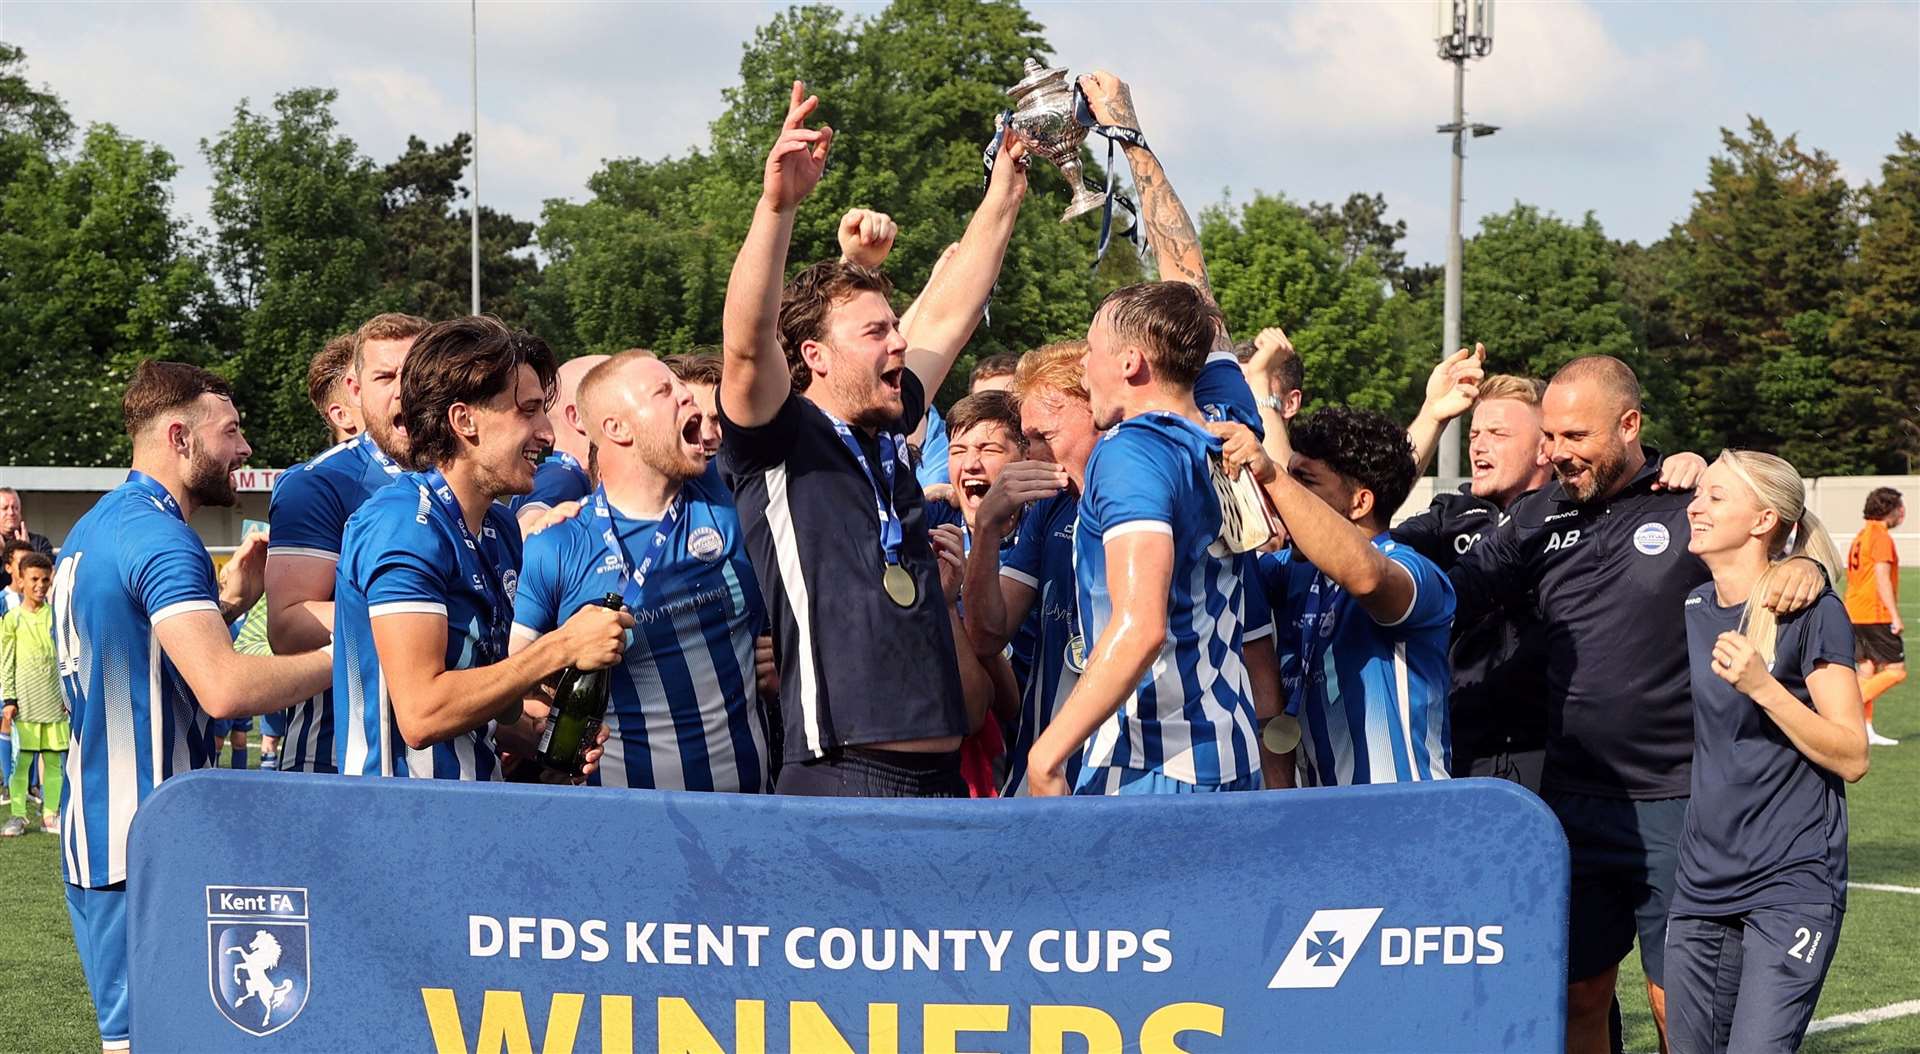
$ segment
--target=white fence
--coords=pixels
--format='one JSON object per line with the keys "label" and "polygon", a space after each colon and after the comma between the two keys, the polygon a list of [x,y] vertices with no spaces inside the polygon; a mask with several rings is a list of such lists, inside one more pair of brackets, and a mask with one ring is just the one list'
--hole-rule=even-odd
{"label": "white fence", "polygon": [[[19,489],[30,528],[58,542],[103,492],[125,480],[125,470],[39,467],[0,467],[0,485]],[[1874,487],[1889,486],[1904,493],[1909,508],[1920,512],[1920,476],[1827,477],[1807,480],[1814,510],[1827,525],[1843,553],[1860,526],[1863,500]],[[238,543],[242,518],[265,520],[274,470],[244,470],[239,479],[240,504],[232,509],[206,509],[194,517],[193,525],[211,549],[222,551]],[[1903,565],[1920,565],[1920,515],[1915,515],[1893,534]],[[1402,519],[1428,508],[1435,490],[1435,478],[1423,477],[1395,518]]]}
{"label": "white fence", "polygon": [[[1903,566],[1920,565],[1920,514],[1920,476],[1903,476],[1861,476],[1813,478],[1805,480],[1811,498],[1810,506],[1827,527],[1844,557],[1853,537],[1861,527],[1863,503],[1869,492],[1878,487],[1891,487],[1903,493],[1910,514],[1904,524],[1892,533]],[[1413,492],[1395,517],[1396,522],[1425,510],[1430,505],[1437,481],[1432,477],[1425,477],[1417,482]]]}

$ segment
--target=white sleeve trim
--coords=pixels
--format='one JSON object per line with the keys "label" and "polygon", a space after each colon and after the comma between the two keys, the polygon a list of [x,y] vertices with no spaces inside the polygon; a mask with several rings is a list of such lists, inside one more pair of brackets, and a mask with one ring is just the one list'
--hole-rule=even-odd
{"label": "white sleeve trim", "polygon": [[1031,589],[1039,590],[1039,583],[1038,578],[1003,564],[999,570],[999,574]]}
{"label": "white sleeve trim", "polygon": [[268,551],[269,556],[289,556],[304,557],[324,560],[335,563],[339,562],[339,552],[309,547],[285,546],[275,546],[269,542]]}
{"label": "white sleeve trim", "polygon": [[1217,350],[1209,354],[1206,361],[1208,365],[1217,362],[1231,362],[1237,366],[1241,365],[1237,356],[1234,352],[1227,350]]}
{"label": "white sleeve trim", "polygon": [[1124,535],[1134,533],[1157,533],[1171,537],[1173,533],[1172,524],[1161,521],[1145,519],[1123,522],[1107,529],[1102,532],[1102,540],[1104,544]]}
{"label": "white sleeve trim", "polygon": [[163,607],[150,615],[150,625],[156,625],[174,616],[197,611],[209,611],[218,615],[220,611],[219,605],[213,601],[201,599],[177,602]]}
{"label": "white sleeve trim", "polygon": [[1270,621],[1261,627],[1243,633],[1243,641],[1258,640],[1275,635],[1275,624]]}
{"label": "white sleeve trim", "polygon": [[425,601],[403,601],[371,605],[368,610],[369,619],[396,614],[433,614],[446,617],[447,611],[445,604]]}
{"label": "white sleeve trim", "polygon": [[541,501],[529,501],[522,504],[518,510],[513,514],[517,517],[530,511],[552,510],[553,506],[547,502]]}
{"label": "white sleeve trim", "polygon": [[511,627],[510,634],[511,638],[529,641],[536,639],[543,635],[542,632],[524,624],[515,622]]}
{"label": "white sleeve trim", "polygon": [[1409,568],[1397,561],[1389,559],[1390,563],[1408,577],[1412,585],[1413,591],[1405,611],[1395,619],[1389,620],[1375,619],[1376,624],[1385,628],[1395,627],[1404,623],[1414,611],[1419,601],[1419,592],[1418,579]]}

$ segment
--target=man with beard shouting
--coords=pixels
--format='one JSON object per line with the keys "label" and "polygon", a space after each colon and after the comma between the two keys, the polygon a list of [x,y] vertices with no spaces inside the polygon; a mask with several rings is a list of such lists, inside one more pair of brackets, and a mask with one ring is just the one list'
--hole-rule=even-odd
{"label": "man with beard shouting", "polygon": [[208,721],[262,715],[319,692],[330,678],[331,658],[324,650],[276,657],[236,654],[226,624],[250,609],[262,593],[262,549],[244,547],[218,586],[208,552],[186,521],[198,507],[232,507],[238,500],[229,474],[250,456],[227,381],[189,363],[143,361],[122,399],[133,455],[130,476],[78,521],[65,540],[52,596],[56,645],[72,727],[67,796],[61,810],[64,875],[74,934],[106,1051],[129,1048],[126,908],[129,827],[139,806],[165,778],[210,764]]}

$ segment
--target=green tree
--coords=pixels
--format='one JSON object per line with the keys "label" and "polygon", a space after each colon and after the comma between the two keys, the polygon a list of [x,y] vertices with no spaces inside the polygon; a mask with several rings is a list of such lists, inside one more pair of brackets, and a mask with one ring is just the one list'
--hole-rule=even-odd
{"label": "green tree", "polygon": [[1425,369],[1415,376],[1409,355],[1397,344],[1384,281],[1371,251],[1349,259],[1343,246],[1324,239],[1308,212],[1280,197],[1258,193],[1242,207],[1216,206],[1202,212],[1200,230],[1214,290],[1234,336],[1245,339],[1267,326],[1283,326],[1301,356],[1306,373],[1308,406],[1351,405],[1386,412],[1407,420],[1417,410]]}
{"label": "green tree", "polygon": [[233,124],[215,140],[201,142],[215,179],[210,212],[215,225],[214,261],[217,274],[239,315],[232,369],[256,463],[284,465],[309,455],[325,437],[325,429],[306,400],[305,373],[308,360],[330,337],[358,322],[373,304],[381,271],[380,173],[337,128],[331,109],[336,92],[306,87],[278,95],[271,115],[256,113],[243,101],[236,109]]}
{"label": "green tree", "polygon": [[1920,463],[1920,346],[1920,138],[1903,132],[1882,167],[1882,182],[1866,189],[1857,266],[1845,309],[1844,332],[1852,352],[1834,365],[1834,376],[1843,383],[1838,395],[1834,433],[1848,437],[1863,469],[1885,473],[1907,473]]}
{"label": "green tree", "polygon": [[35,88],[27,79],[25,72],[26,59],[23,49],[0,41],[0,186],[10,183],[30,157],[45,159],[65,150],[70,144],[73,128],[72,119],[57,96],[44,88]]}
{"label": "green tree", "polygon": [[1670,354],[1688,390],[1696,436],[1704,445],[1762,449],[1779,453],[1807,475],[1857,471],[1872,460],[1859,437],[1834,433],[1840,406],[1832,380],[1834,365],[1849,354],[1838,321],[1845,308],[1849,261],[1858,236],[1849,190],[1834,161],[1821,151],[1803,152],[1793,135],[1781,140],[1756,117],[1744,137],[1722,130],[1724,152],[1710,161],[1707,186],[1696,193],[1690,216],[1675,228],[1671,325],[1682,334]]}
{"label": "green tree", "polygon": [[209,336],[218,312],[212,280],[171,214],[168,185],[178,168],[166,150],[122,135],[108,124],[89,127],[77,155],[70,159],[25,154],[20,168],[0,191],[0,376],[0,450],[10,464],[97,465],[123,464],[131,451],[120,425],[119,405],[122,386],[141,357],[209,362]]}
{"label": "green tree", "polygon": [[[382,239],[377,306],[439,320],[465,314],[471,309],[471,210],[454,208],[471,193],[460,182],[470,160],[471,135],[461,132],[449,143],[433,147],[411,135],[405,152],[380,170],[379,228]],[[538,264],[530,255],[518,254],[531,244],[535,225],[483,206],[480,211],[482,309],[514,325],[524,325],[528,315],[527,292],[538,276]]]}
{"label": "green tree", "polygon": [[[834,227],[848,207],[873,207],[897,217],[902,230],[888,267],[907,296],[918,290],[944,247],[958,239],[982,193],[981,151],[1027,57],[1048,54],[1039,25],[1013,0],[898,0],[871,16],[853,17],[826,6],[792,7],[763,25],[742,53],[739,82],[725,91],[726,111],[713,123],[709,148],[680,159],[613,161],[588,184],[593,196],[585,203],[548,202],[539,241],[551,261],[536,299],[536,319],[552,341],[569,351],[602,351],[636,344],[669,350],[717,341],[725,279],[750,217],[766,149],[775,138],[792,80],[801,79],[823,100],[818,117],[837,131],[828,173],[797,219],[790,259],[795,269],[838,253]],[[943,393],[950,397],[963,389],[972,358],[1083,334],[1094,303],[1109,285],[1138,277],[1140,263],[1123,247],[1097,273],[1090,268],[1098,224],[1057,222],[1067,192],[1060,174],[1041,161],[1032,168],[1033,191],[1019,222],[989,315]]]}

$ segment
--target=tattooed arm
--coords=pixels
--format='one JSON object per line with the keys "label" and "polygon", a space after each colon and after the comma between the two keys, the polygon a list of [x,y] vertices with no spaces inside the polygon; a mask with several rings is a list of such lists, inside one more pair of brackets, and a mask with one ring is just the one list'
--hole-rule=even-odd
{"label": "tattooed arm", "polygon": [[[1148,150],[1130,145],[1124,147],[1141,209],[1140,219],[1163,278],[1188,282],[1213,299],[1197,228],[1170,184],[1156,156]],[[1094,117],[1099,123],[1134,128],[1140,128],[1129,87],[1114,75],[1103,70],[1081,77],[1079,82]],[[1230,348],[1230,342],[1223,331],[1219,343]]]}

